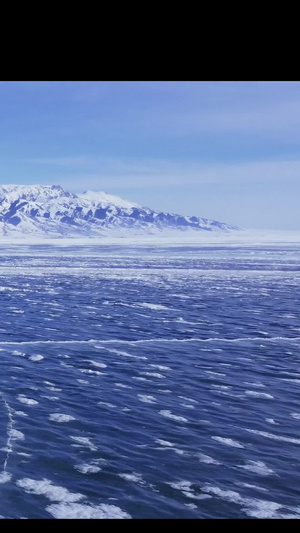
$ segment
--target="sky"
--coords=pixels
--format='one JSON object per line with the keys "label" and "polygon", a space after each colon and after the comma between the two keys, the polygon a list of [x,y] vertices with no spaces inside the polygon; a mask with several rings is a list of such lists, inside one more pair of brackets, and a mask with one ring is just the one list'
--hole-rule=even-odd
{"label": "sky", "polygon": [[280,230],[300,230],[300,81],[275,81],[0,81],[0,184],[58,184],[71,192],[78,193],[87,190],[104,191],[157,210],[209,218],[246,228]]}

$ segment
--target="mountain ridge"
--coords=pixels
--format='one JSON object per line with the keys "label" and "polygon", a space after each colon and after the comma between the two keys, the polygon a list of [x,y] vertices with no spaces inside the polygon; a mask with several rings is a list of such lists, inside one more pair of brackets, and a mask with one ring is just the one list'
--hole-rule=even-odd
{"label": "mountain ridge", "polygon": [[88,236],[99,236],[105,234],[111,229],[121,229],[136,230],[143,233],[151,232],[155,230],[174,229],[181,231],[189,229],[197,230],[229,232],[238,230],[241,228],[214,220],[192,216],[184,216],[179,214],[157,211],[102,191],[88,191],[76,194],[65,190],[59,185],[18,185],[10,184],[0,186],[0,235],[22,234],[60,236],[73,236],[77,235]]}

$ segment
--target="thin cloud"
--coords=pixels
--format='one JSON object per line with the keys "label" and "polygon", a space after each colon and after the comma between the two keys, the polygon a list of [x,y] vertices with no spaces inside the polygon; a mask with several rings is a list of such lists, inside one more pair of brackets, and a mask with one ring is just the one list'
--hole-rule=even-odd
{"label": "thin cloud", "polygon": [[147,126],[159,128],[160,135],[165,132],[172,136],[216,134],[218,135],[227,133],[234,134],[243,134],[249,136],[255,135],[256,138],[275,138],[294,139],[296,133],[299,138],[300,118],[300,101],[286,101],[269,105],[250,104],[251,102],[244,103],[243,106],[234,106],[222,107],[216,110],[207,108],[194,109],[194,107],[183,109],[164,111],[151,117],[151,113],[147,119]]}
{"label": "thin cloud", "polygon": [[[236,163],[224,163],[203,165],[197,162],[190,163],[172,162],[165,160],[141,160],[110,158],[87,158],[85,171],[82,173],[82,163],[78,164],[77,159],[68,161],[70,167],[78,171],[67,174],[63,171],[68,162],[63,157],[61,164],[62,172],[56,175],[56,181],[60,178],[62,184],[74,184],[78,187],[82,184],[91,188],[99,187],[114,188],[158,188],[164,186],[173,187],[206,184],[226,184],[269,183],[280,181],[299,181],[300,169],[300,160],[282,161],[271,160]],[[57,159],[55,164],[60,164]]]}
{"label": "thin cloud", "polygon": [[89,162],[85,156],[77,157],[70,157],[53,157],[27,158],[23,159],[24,162],[36,164],[41,165],[47,165],[66,166],[75,167],[85,165]]}

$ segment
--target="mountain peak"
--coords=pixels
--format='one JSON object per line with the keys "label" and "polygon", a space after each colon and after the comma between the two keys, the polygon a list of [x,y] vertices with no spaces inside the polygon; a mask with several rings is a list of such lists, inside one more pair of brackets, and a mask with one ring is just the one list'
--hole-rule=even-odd
{"label": "mountain peak", "polygon": [[59,185],[9,185],[0,186],[0,234],[6,235],[13,234],[49,235],[53,236],[66,235],[100,236],[112,229],[126,228],[129,232],[133,230],[142,233],[147,233],[168,228],[181,231],[189,229],[211,231],[226,231],[237,230],[238,228],[216,221],[195,217],[187,217],[172,213],[158,212],[105,192],[87,191],[78,195],[65,190]]}
{"label": "mountain peak", "polygon": [[117,196],[107,193],[103,191],[94,191],[88,190],[83,193],[77,195],[78,197],[90,201],[94,205],[113,205],[120,208],[129,209],[136,208],[143,209],[140,205],[129,201]]}
{"label": "mountain peak", "polygon": [[42,200],[48,198],[56,198],[62,196],[68,196],[73,195],[66,191],[59,185],[21,185],[9,184],[7,185],[0,185],[0,201],[4,199],[11,200],[15,200],[19,198],[25,198],[35,200],[40,199]]}

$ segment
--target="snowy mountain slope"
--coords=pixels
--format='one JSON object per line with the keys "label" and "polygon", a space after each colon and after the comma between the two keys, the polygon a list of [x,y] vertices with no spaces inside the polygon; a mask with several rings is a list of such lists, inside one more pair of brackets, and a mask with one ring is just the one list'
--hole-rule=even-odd
{"label": "snowy mountain slope", "polygon": [[189,229],[210,231],[214,230],[225,231],[238,230],[239,228],[216,221],[193,216],[189,217],[171,213],[158,212],[123,199],[103,192],[88,191],[77,195],[64,190],[60,185],[32,185],[28,186],[14,185],[0,186],[0,235],[22,234],[60,236],[76,235],[93,236],[106,234],[108,230],[124,228],[132,229],[147,233],[157,229],[167,228],[181,230]]}

